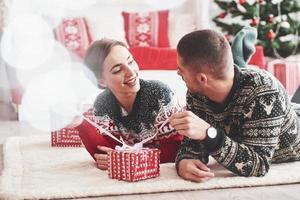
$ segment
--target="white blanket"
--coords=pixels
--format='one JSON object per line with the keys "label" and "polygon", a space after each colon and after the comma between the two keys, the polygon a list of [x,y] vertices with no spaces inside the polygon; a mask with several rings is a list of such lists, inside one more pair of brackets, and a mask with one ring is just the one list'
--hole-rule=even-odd
{"label": "white blanket", "polygon": [[65,198],[95,196],[161,192],[187,190],[195,190],[219,188],[242,187],[283,184],[296,183],[300,183],[300,162],[296,162],[280,164],[273,164],[268,174],[264,177],[251,177],[249,178],[236,176],[216,163],[210,165],[213,172],[215,172],[215,177],[203,183],[195,183],[184,180],[177,176],[174,163],[164,164],[160,166],[161,172],[159,177],[138,182],[131,183],[108,178],[107,171],[102,171],[96,168],[93,161],[84,148],[58,148],[50,147],[50,136],[42,136],[12,137],[7,140],[4,146],[4,169],[2,173],[0,185],[0,199],[15,199]]}

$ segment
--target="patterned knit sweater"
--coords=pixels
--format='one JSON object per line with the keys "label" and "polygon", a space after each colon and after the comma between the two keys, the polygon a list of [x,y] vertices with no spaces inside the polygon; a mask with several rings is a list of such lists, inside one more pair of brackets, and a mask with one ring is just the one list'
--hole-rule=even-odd
{"label": "patterned knit sweater", "polygon": [[[164,138],[170,137],[172,135],[177,135],[177,131],[167,123],[164,127],[160,127],[162,124],[171,114],[180,110],[180,108],[175,98],[173,93],[166,84],[158,81],[148,81],[140,79],[140,89],[137,94],[132,110],[129,114],[120,107],[115,97],[109,89],[101,93],[97,98],[94,104],[94,115],[96,116],[96,120],[99,125],[106,129],[117,137],[121,136],[127,144],[132,145],[154,135],[157,129],[159,129],[158,135],[154,138],[154,142]],[[157,142],[149,147],[158,147],[159,143]],[[180,140],[181,136],[177,136]]]}
{"label": "patterned knit sweater", "polygon": [[187,109],[191,111],[217,129],[217,137],[210,143],[193,140],[185,138],[181,146],[176,159],[176,165],[178,170],[178,162],[183,159],[198,159],[207,164],[209,155],[235,174],[243,176],[263,176],[268,172],[271,162],[275,163],[300,160],[300,120],[291,105],[286,92],[282,86],[269,72],[248,68],[241,69],[235,66],[235,74],[233,86],[226,100],[222,105],[214,103],[204,96],[197,94],[187,94]]}

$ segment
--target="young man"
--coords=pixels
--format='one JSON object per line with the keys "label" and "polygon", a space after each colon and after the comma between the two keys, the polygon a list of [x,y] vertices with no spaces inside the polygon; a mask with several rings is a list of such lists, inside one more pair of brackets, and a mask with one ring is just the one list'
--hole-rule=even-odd
{"label": "young man", "polygon": [[186,83],[188,89],[187,96],[187,111],[179,113],[173,115],[170,123],[179,133],[185,136],[176,159],[176,167],[179,175],[185,179],[199,182],[213,176],[206,164],[210,155],[226,168],[236,174],[242,176],[264,176],[268,171],[271,163],[276,163],[300,160],[300,120],[292,106],[284,87],[272,75],[265,71],[249,68],[240,68],[234,64],[229,42],[220,34],[211,30],[202,30],[187,34],[180,40],[177,47],[178,57],[178,73]]}

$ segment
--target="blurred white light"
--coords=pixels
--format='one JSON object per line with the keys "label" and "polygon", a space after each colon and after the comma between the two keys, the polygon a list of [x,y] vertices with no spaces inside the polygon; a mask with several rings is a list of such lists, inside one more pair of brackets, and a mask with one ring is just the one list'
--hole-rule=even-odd
{"label": "blurred white light", "polygon": [[78,63],[77,64],[73,64],[72,69],[72,75],[70,76],[70,80],[73,90],[74,94],[76,95],[77,101],[80,104],[93,104],[96,97],[100,92],[101,91],[97,86],[97,82],[96,78],[89,69],[82,64]]}
{"label": "blurred white light", "polygon": [[35,14],[40,16],[44,18],[49,24],[53,28],[57,27],[63,18],[78,16],[78,12],[79,12],[83,9],[90,7],[99,2],[99,0],[75,0],[77,1],[69,0],[25,0],[27,1],[21,0],[14,0],[10,2],[9,11],[9,18],[12,18],[17,15],[30,14]]}
{"label": "blurred white light", "polygon": [[[75,0],[77,1],[71,0],[43,0],[43,2],[45,2],[50,5],[57,6],[55,7],[60,7],[66,10],[80,10],[91,6],[100,1],[98,0]],[[39,1],[41,0],[37,0],[35,1]]]}
{"label": "blurred white light", "polygon": [[144,0],[148,5],[158,10],[169,9],[176,7],[180,5],[187,0]]}
{"label": "blurred white light", "polygon": [[90,80],[88,80],[81,69],[86,69],[83,65],[75,63],[67,63],[64,65],[60,66],[60,70],[55,70],[42,75],[31,81],[25,92],[22,104],[23,104],[24,118],[35,128],[45,131],[52,131],[60,129],[71,123],[74,117],[81,115],[84,110],[79,109],[84,105],[93,103],[100,90],[96,88],[96,85],[92,84]]}
{"label": "blurred white light", "polygon": [[9,17],[10,19],[17,15],[31,14],[35,14],[40,16],[44,18],[49,24],[52,28],[56,27],[60,22],[65,15],[65,9],[59,6],[59,4],[57,5],[53,4],[53,2],[46,0],[40,1],[42,0],[25,0],[27,1],[21,0],[14,0],[10,2],[11,4],[9,7]]}
{"label": "blurred white light", "polygon": [[42,74],[44,74],[51,71],[58,70],[62,66],[60,65],[64,65],[67,63],[71,63],[72,59],[69,51],[59,42],[55,41],[54,44],[54,49],[51,54],[40,67],[32,69],[28,69],[18,68],[16,71],[18,79],[20,83],[23,88],[26,88],[27,86],[30,82],[32,80],[36,77]]}
{"label": "blurred white light", "polygon": [[3,36],[1,42],[1,51],[3,59],[10,65],[17,68],[32,69],[41,65],[51,54],[53,50],[54,44],[54,38],[52,30],[42,17],[38,15],[32,14],[21,15],[15,16],[4,30]]}
{"label": "blurred white light", "polygon": [[272,4],[277,4],[282,2],[284,0],[272,0],[272,2],[271,0]]}

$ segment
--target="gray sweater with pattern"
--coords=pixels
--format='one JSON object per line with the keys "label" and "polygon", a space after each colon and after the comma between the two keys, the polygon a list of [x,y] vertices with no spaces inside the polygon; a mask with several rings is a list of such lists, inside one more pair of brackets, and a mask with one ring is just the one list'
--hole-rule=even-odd
{"label": "gray sweater with pattern", "polygon": [[229,95],[222,105],[214,103],[204,96],[197,94],[187,94],[187,108],[204,120],[216,128],[218,133],[216,138],[210,143],[193,140],[185,138],[181,146],[176,159],[177,170],[179,161],[183,159],[200,159],[202,162],[207,163],[209,154],[211,156],[226,168],[238,175],[245,176],[264,176],[268,171],[271,163],[275,163],[300,160],[300,120],[295,111],[292,107],[286,92],[282,86],[272,75],[267,72],[257,69],[246,68],[242,69],[235,67],[235,72],[234,83]]}

